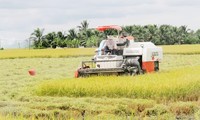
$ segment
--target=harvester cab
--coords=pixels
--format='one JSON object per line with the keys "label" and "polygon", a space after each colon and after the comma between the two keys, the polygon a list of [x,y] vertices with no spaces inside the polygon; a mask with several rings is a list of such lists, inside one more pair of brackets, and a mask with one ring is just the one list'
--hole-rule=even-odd
{"label": "harvester cab", "polygon": [[108,36],[106,40],[102,40],[99,46],[100,47],[95,50],[96,53],[91,61],[82,61],[81,66],[75,73],[75,77],[80,77],[93,75],[106,74],[115,74],[119,75],[123,74],[134,75],[139,74],[148,73],[159,70],[159,62],[162,60],[163,56],[162,48],[160,47],[155,46],[152,42],[134,42],[134,38],[131,36],[125,36],[119,37],[119,31],[123,30],[120,26],[114,25],[110,25],[112,26],[99,26],[96,30],[103,31],[104,31],[108,29],[114,29],[118,30],[118,35],[117,37],[109,36]]}

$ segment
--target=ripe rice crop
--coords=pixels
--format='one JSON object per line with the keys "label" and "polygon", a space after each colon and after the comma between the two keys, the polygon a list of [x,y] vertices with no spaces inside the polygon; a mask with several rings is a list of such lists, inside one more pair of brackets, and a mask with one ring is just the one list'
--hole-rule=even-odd
{"label": "ripe rice crop", "polygon": [[[90,56],[94,55],[95,48],[66,48],[62,49],[30,49],[32,50],[26,49],[15,49],[1,50],[0,53],[0,59],[17,58],[52,58],[69,57],[73,57],[86,56]],[[161,46],[163,49],[164,54],[200,54],[200,48],[199,50],[200,45],[169,45],[165,46]]]}
{"label": "ripe rice crop", "polygon": [[[90,119],[106,120],[127,119],[161,119],[165,120],[178,119],[192,119],[199,120],[200,116],[200,105],[199,82],[200,54],[188,55],[165,54],[163,60],[160,65],[160,72],[156,73],[141,75],[132,77],[128,76],[120,76],[122,77],[112,76],[107,77],[105,76],[88,78],[72,79],[74,70],[76,70],[82,60],[90,60],[92,56],[80,57],[75,57],[59,56],[62,57],[68,57],[66,58],[36,58],[14,59],[0,59],[0,79],[0,120],[33,119],[31,120],[46,119]],[[36,71],[36,76],[29,76],[27,71],[33,67]],[[13,50],[10,54],[11,58],[15,58],[15,55]],[[85,111],[84,118],[82,116],[82,111]],[[42,55],[49,54],[47,50],[43,50],[47,52]],[[130,93],[138,88],[140,90]],[[121,89],[122,93],[116,93]],[[15,50],[21,54],[20,50]],[[0,52],[8,53],[5,51],[0,51]],[[148,99],[140,99],[142,97]],[[87,50],[85,49],[77,49],[80,50]],[[6,54],[0,54],[4,56]],[[132,99],[137,97],[138,99]]]}
{"label": "ripe rice crop", "polygon": [[1,59],[8,58],[52,58],[56,57],[54,58],[63,57],[72,57],[89,56],[94,55],[94,48],[68,48],[64,49],[30,49],[32,50],[26,49],[14,49],[4,50],[0,51],[0,57]]}
{"label": "ripe rice crop", "polygon": [[196,45],[170,45],[162,46],[163,50],[165,54],[200,54],[200,45],[198,44]]}
{"label": "ripe rice crop", "polygon": [[36,94],[42,96],[57,96],[80,97],[117,97],[138,98],[153,99],[160,100],[158,99],[167,100],[198,100],[200,95],[200,66],[195,66],[193,67],[186,67],[158,73],[148,74],[133,77],[129,76],[122,76],[118,77],[114,76],[105,76],[85,78],[74,79],[54,80],[46,81],[40,84],[36,89]]}

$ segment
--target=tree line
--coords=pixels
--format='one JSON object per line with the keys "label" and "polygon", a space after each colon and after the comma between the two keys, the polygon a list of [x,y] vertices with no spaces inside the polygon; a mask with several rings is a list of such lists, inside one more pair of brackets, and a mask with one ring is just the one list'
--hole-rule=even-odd
{"label": "tree line", "polygon": [[[42,29],[38,28],[34,30],[29,39],[32,43],[32,47],[37,49],[40,48],[51,48],[62,47],[76,48],[81,46],[88,47],[97,47],[101,41],[101,40],[106,38],[107,35],[116,35],[118,34],[117,30],[112,29],[101,32],[98,31],[94,28],[89,28],[89,24],[85,19],[81,24],[79,27],[78,25],[76,30],[75,28],[69,30],[66,32],[60,32],[62,31],[55,32],[51,32],[44,35],[44,29]],[[157,45],[165,45],[184,44],[200,44],[200,29],[199,29],[195,31],[190,29],[185,26],[180,26],[180,27],[169,25],[159,25],[161,26],[155,25],[131,25],[129,26],[122,26],[122,30],[120,34],[123,32],[134,37],[135,41],[141,42],[145,42],[150,41]]]}

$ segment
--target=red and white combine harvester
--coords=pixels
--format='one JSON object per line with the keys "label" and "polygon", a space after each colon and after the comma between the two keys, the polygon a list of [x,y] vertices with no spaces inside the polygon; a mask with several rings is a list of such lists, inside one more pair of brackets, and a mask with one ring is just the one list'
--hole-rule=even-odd
{"label": "red and white combine harvester", "polygon": [[[82,61],[81,67],[75,72],[75,77],[80,77],[93,75],[106,74],[115,74],[120,75],[124,74],[133,75],[139,74],[148,73],[159,70],[159,62],[162,60],[163,56],[162,48],[160,47],[155,46],[152,42],[134,42],[134,38],[131,36],[121,36],[120,38],[119,33],[117,37],[108,36],[106,40],[102,40],[100,44],[98,49],[96,49],[96,54],[92,60],[90,61]],[[99,26],[96,30],[103,31],[109,29],[114,29],[118,30],[118,34],[122,29],[120,26],[112,25],[110,26]]]}

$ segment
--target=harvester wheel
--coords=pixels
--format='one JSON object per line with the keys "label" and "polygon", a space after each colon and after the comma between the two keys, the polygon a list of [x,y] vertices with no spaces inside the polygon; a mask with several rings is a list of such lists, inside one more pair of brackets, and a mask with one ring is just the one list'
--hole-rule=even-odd
{"label": "harvester wheel", "polygon": [[155,61],[154,63],[155,67],[154,66],[154,71],[157,71],[155,72],[159,71],[159,61]]}

